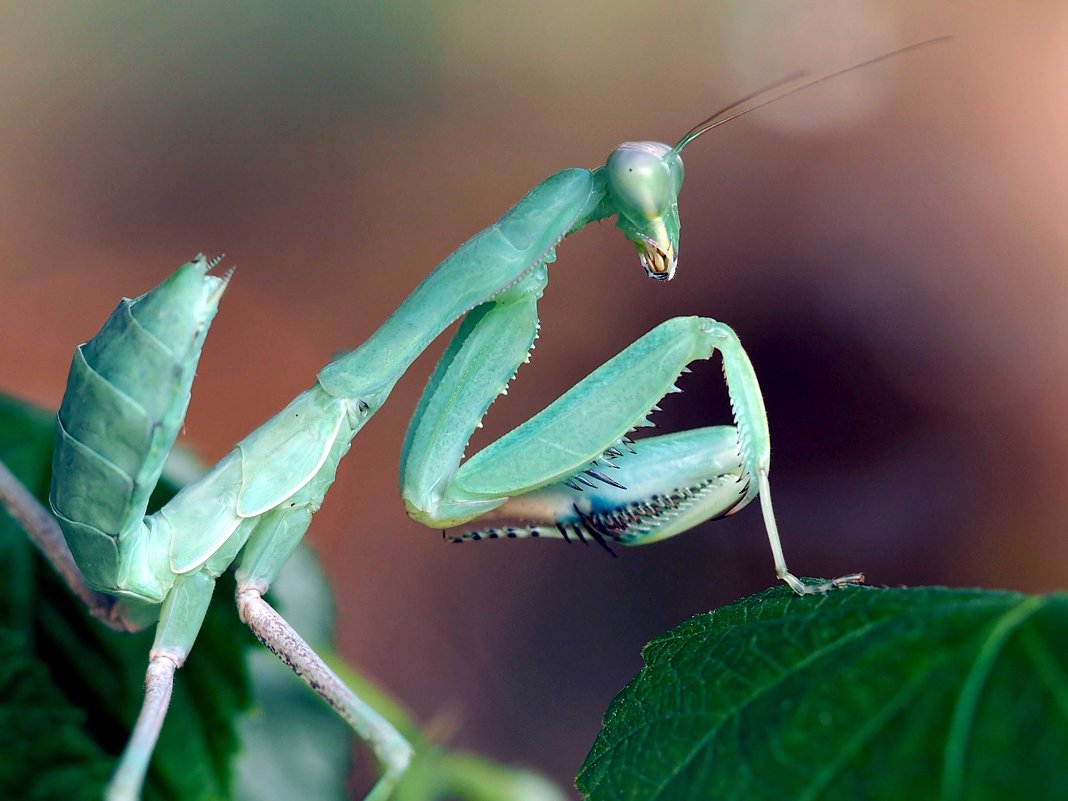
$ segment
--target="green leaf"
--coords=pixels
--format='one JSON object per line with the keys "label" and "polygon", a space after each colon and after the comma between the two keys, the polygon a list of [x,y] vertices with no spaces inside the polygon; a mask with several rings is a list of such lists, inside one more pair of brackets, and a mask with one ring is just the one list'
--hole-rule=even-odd
{"label": "green leaf", "polygon": [[579,790],[595,801],[702,799],[811,799],[815,798],[985,800],[1065,798],[1068,793],[1068,595],[1033,596],[980,590],[847,588],[821,596],[799,597],[782,586],[691,619],[644,648],[645,667],[611,704],[602,729],[578,777]]}
{"label": "green leaf", "polygon": [[61,798],[70,801],[97,801],[111,766],[111,759],[84,732],[84,714],[70,704],[54,686],[46,669],[25,654],[25,642],[11,631],[0,631],[0,732],[0,797],[40,801]]}
{"label": "green leaf", "polygon": [[[152,638],[151,631],[133,635],[112,631],[88,616],[6,513],[0,510],[0,640],[4,647],[2,661],[39,688],[25,696],[23,678],[0,681],[0,725],[6,742],[19,742],[19,749],[0,748],[5,765],[0,777],[0,798],[43,798],[74,797],[56,790],[56,770],[42,770],[38,760],[12,757],[14,753],[55,754],[61,736],[42,721],[63,720],[62,741],[78,751],[79,759],[51,762],[64,765],[64,786],[82,785],[85,797],[99,798],[111,766],[121,751],[141,704],[145,671]],[[239,745],[235,720],[251,701],[244,654],[254,640],[240,622],[233,605],[233,582],[221,580],[192,656],[177,676],[171,706],[150,768],[144,795],[146,801],[181,799],[208,800],[230,798],[232,757]],[[0,459],[45,503],[50,477],[54,415],[0,396]],[[68,734],[78,726],[85,738],[74,746]],[[159,488],[161,500],[177,489],[171,485]],[[39,689],[47,682],[53,689],[48,694]]]}

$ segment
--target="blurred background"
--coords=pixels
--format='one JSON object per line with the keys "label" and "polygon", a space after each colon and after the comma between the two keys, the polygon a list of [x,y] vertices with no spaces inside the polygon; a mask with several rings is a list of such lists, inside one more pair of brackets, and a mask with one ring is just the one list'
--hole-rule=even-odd
{"label": "blurred background", "polygon": [[[237,270],[205,349],[183,442],[211,461],[304,388],[331,354],[362,342],[436,263],[548,175],[567,166],[597,167],[621,140],[674,140],[713,110],[793,71],[826,72],[920,40],[951,33],[955,40],[849,74],[722,127],[687,149],[679,272],[669,285],[646,280],[633,248],[607,221],[564,242],[541,308],[543,327],[535,357],[490,415],[476,445],[502,434],[661,320],[679,314],[711,315],[736,327],[761,378],[772,427],[776,505],[789,564],[801,576],[865,570],[872,584],[980,585],[1037,592],[1064,588],[1068,511],[1068,227],[1068,10],[1061,2],[725,2],[181,4],[4,4],[0,9],[0,270],[0,389],[46,406],[59,405],[72,349],[94,333],[122,295],[139,295],[197,252],[224,253]],[[597,732],[607,703],[639,667],[645,641],[687,618],[772,584],[772,563],[757,507],[662,544],[609,558],[596,547],[532,541],[449,546],[407,518],[395,488],[400,442],[442,341],[420,359],[358,439],[309,535],[337,593],[340,651],[460,746],[538,768],[569,784]],[[700,363],[654,420],[669,430],[730,420],[718,364]]]}

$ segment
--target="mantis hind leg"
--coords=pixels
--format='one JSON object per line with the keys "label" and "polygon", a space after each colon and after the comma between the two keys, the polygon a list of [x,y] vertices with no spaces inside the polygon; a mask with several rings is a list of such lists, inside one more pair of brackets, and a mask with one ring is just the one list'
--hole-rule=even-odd
{"label": "mantis hind leg", "polygon": [[144,700],[132,734],[106,790],[106,801],[135,801],[139,798],[150,761],[171,697],[175,672],[185,661],[203,622],[215,585],[215,578],[206,572],[195,572],[179,577],[164,600],[146,675]]}
{"label": "mantis hind leg", "polygon": [[132,733],[119,764],[108,785],[105,795],[106,801],[135,801],[141,797],[141,792],[151,757],[169,705],[173,689],[174,675],[178,665],[169,655],[152,654],[146,674],[144,701]]}

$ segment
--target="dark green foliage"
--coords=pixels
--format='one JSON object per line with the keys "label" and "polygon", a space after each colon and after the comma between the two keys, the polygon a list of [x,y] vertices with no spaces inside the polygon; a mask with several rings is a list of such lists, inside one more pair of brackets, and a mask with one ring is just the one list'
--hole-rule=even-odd
{"label": "dark green foliage", "polygon": [[46,668],[27,656],[24,641],[10,631],[0,631],[0,755],[0,793],[5,798],[23,798],[29,801],[44,801],[60,798],[70,801],[96,801],[111,767],[111,759],[84,732],[85,713],[70,704],[54,686]]}
{"label": "dark green foliage", "polygon": [[1034,596],[978,590],[853,588],[801,599],[782,586],[694,618],[650,643],[644,650],[645,667],[614,701],[577,781],[581,791],[596,801],[706,799],[812,799],[821,798],[998,801],[1068,798],[1068,595]]}
{"label": "dark green foliage", "polygon": [[[0,510],[0,755],[0,799],[99,798],[113,763],[121,751],[141,703],[145,669],[152,638],[151,631],[135,635],[114,632],[86,615],[78,602],[38,556],[20,528]],[[243,652],[254,641],[238,618],[232,602],[233,582],[221,581],[190,660],[178,674],[171,707],[151,766],[144,799],[220,799],[230,797],[231,759],[237,748],[236,715],[251,703]],[[54,416],[0,397],[0,458],[44,502],[49,486]]]}

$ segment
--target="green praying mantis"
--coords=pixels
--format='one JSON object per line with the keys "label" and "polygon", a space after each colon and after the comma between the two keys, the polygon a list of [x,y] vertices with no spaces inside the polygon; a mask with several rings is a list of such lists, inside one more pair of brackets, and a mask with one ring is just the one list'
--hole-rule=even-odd
{"label": "green praying mantis", "polygon": [[[354,436],[387,399],[396,383],[425,348],[458,318],[464,317],[418,403],[402,449],[400,488],[409,515],[441,530],[474,523],[476,529],[446,537],[453,542],[499,538],[544,537],[591,539],[606,548],[654,543],[759,500],[778,577],[801,595],[862,582],[860,573],[817,584],[804,584],[787,569],[773,512],[769,487],[770,435],[760,388],[752,365],[732,328],[708,317],[680,317],[662,323],[590,374],[541,412],[466,460],[463,449],[484,415],[528,357],[539,327],[536,309],[561,240],[591,222],[614,216],[650,278],[670,281],[677,267],[680,225],[677,199],[683,182],[682,150],[705,132],[805,87],[931,42],[923,42],[812,80],[794,76],[718,111],[671,146],[656,142],[624,142],[597,170],[567,169],[544,180],[495,223],[468,240],[423,280],[366,343],[325,365],[313,384],[158,511],[146,516],[150,495],[182,425],[201,348],[231,274],[210,274],[219,261],[197,256],[149,293],[122,301],[98,334],[75,352],[57,424],[50,516],[5,479],[0,496],[94,613],[119,628],[140,629],[158,620],[148,666],[142,710],[107,792],[111,801],[137,799],[165,715],[175,674],[193,646],[218,577],[235,563],[238,613],[258,639],[328,702],[371,747],[384,768],[367,798],[386,799],[413,756],[410,746],[392,726],[352,692],[262,597],[310,525]],[[630,437],[693,361],[712,358],[720,353],[735,423],[632,441]]]}

